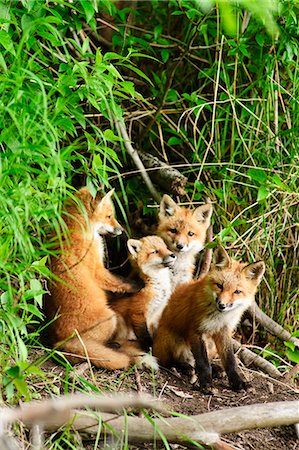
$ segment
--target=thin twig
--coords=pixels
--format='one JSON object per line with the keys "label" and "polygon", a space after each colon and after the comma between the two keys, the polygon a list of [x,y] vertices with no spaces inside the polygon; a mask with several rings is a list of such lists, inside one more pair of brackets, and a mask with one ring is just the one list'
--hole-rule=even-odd
{"label": "thin twig", "polygon": [[153,185],[143,164],[136,149],[133,148],[124,123],[116,118],[116,124],[119,129],[121,135],[124,140],[124,144],[127,151],[131,157],[134,162],[136,166],[140,171],[140,173],[145,183],[154,199],[160,204],[161,199],[160,195]]}

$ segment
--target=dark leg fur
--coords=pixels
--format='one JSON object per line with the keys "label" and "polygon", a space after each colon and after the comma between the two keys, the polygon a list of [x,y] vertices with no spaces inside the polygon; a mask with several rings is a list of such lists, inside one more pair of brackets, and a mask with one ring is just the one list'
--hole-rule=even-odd
{"label": "dark leg fur", "polygon": [[239,391],[246,388],[246,384],[245,382],[239,373],[238,368],[237,362],[235,357],[231,340],[228,330],[222,330],[218,335],[218,333],[213,336],[217,349],[228,378],[231,388],[235,391]]}
{"label": "dark leg fur", "polygon": [[205,343],[200,335],[197,340],[192,343],[191,349],[196,362],[195,370],[198,375],[198,381],[195,383],[194,388],[204,390],[208,388],[212,383],[212,369],[208,357]]}
{"label": "dark leg fur", "polygon": [[143,350],[147,352],[149,351],[152,346],[153,343],[151,335],[150,335],[146,325],[145,323],[142,327],[135,327],[134,330],[135,333],[139,343],[142,349]]}

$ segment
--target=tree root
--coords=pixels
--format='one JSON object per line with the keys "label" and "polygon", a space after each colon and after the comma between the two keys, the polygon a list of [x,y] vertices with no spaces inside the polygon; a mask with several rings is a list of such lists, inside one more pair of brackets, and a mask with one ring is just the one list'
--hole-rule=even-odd
{"label": "tree root", "polygon": [[255,305],[249,309],[251,315],[256,318],[257,322],[259,323],[272,334],[282,340],[292,342],[295,346],[299,348],[299,339],[291,336],[291,334],[280,325],[273,320],[259,308],[257,304],[253,304]]}
{"label": "tree root", "polygon": [[257,368],[261,369],[262,371],[266,373],[273,378],[277,379],[281,377],[282,375],[276,367],[271,363],[262,357],[248,349],[243,347],[237,340],[233,339],[234,351],[237,352],[239,357],[246,367],[253,365]]}

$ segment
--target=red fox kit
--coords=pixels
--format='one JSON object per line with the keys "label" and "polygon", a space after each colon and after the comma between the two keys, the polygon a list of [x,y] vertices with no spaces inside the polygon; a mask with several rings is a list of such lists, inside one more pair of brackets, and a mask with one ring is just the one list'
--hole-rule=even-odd
{"label": "red fox kit", "polygon": [[178,287],[169,300],[162,314],[157,331],[154,337],[153,354],[157,357],[160,364],[164,366],[178,365],[178,368],[188,362],[186,358],[192,351],[195,361],[195,368],[199,381],[198,387],[206,389],[212,382],[212,374],[203,335],[213,338],[219,355],[228,377],[232,389],[239,390],[245,387],[245,383],[239,374],[231,340],[231,334],[240,320],[243,313],[254,301],[254,296],[265,269],[264,262],[260,261],[250,264],[239,262],[230,258],[224,249],[218,248],[214,253],[214,262],[209,273],[201,280],[193,281]]}
{"label": "red fox kit", "polygon": [[83,357],[89,357],[92,363],[98,367],[111,369],[126,368],[132,363],[138,361],[138,357],[144,354],[136,344],[124,342],[118,350],[111,347],[119,344],[113,343],[113,336],[116,328],[117,320],[115,313],[108,305],[105,290],[124,293],[132,291],[132,286],[128,283],[111,274],[104,266],[103,234],[120,235],[122,228],[115,218],[111,198],[113,190],[100,199],[98,195],[93,199],[87,188],[81,188],[76,195],[79,202],[72,200],[66,205],[63,216],[70,235],[63,241],[63,253],[51,260],[51,269],[58,281],[51,282],[50,291],[51,295],[46,304],[46,315],[52,319],[58,312],[58,317],[50,326],[53,342],[57,344],[60,340],[60,348],[73,354]]}
{"label": "red fox kit", "polygon": [[125,328],[119,331],[119,333],[125,333],[123,337],[128,338],[128,332],[132,329],[144,349],[145,347],[146,351],[151,344],[151,338],[147,332],[147,328],[151,336],[156,328],[164,307],[172,292],[170,268],[174,264],[176,257],[167,247],[163,240],[157,236],[147,236],[139,240],[129,239],[127,243],[131,258],[137,267],[145,286],[141,291],[129,297],[111,301],[110,306],[125,320]]}
{"label": "red fox kit", "polygon": [[212,212],[212,204],[206,204],[198,207],[194,210],[178,206],[169,196],[165,194],[162,199],[160,205],[159,220],[157,234],[162,237],[169,249],[174,252],[177,258],[172,270],[173,276],[173,289],[177,286],[181,284],[192,280],[195,265],[196,255],[204,248],[207,230],[210,224]]}

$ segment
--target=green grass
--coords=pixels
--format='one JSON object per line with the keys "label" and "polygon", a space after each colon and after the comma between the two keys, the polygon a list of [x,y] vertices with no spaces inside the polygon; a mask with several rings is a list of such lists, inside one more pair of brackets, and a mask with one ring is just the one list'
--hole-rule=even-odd
{"label": "green grass", "polygon": [[[0,317],[0,377],[2,401],[11,404],[45,395],[56,395],[80,389],[86,392],[98,392],[95,380],[76,375],[70,382],[73,369],[59,354],[43,347],[41,343],[43,324],[42,306],[43,294],[47,291],[48,259],[53,252],[51,236],[62,232],[61,208],[64,200],[85,183],[94,194],[98,186],[116,187],[120,216],[133,232],[135,223],[130,222],[130,213],[140,207],[149,217],[148,221],[154,224],[153,201],[139,176],[133,173],[124,145],[114,126],[115,119],[125,119],[136,148],[153,154],[179,169],[188,178],[186,202],[203,202],[207,196],[213,200],[215,241],[228,247],[232,254],[252,260],[265,259],[267,267],[265,279],[257,297],[258,304],[272,317],[298,335],[298,244],[299,240],[298,143],[298,8],[295,2],[282,1],[275,19],[280,34],[267,34],[261,22],[235,6],[225,17],[222,8],[203,12],[193,1],[139,2],[128,20],[129,9],[118,9],[109,1],[48,2],[24,1],[4,4],[1,8],[0,51]],[[81,446],[79,437],[67,430],[53,440],[51,449]],[[45,371],[48,357],[66,367],[62,379]],[[107,45],[105,21],[112,21],[111,43]],[[293,363],[297,357],[288,347],[285,354]],[[265,20],[269,11],[266,3],[259,12]],[[113,381],[106,387],[112,389],[123,380]],[[103,11],[113,16],[103,21]],[[272,30],[274,21],[266,22]],[[36,348],[45,349],[36,355]]]}

